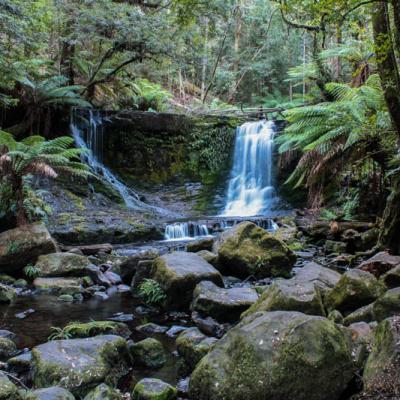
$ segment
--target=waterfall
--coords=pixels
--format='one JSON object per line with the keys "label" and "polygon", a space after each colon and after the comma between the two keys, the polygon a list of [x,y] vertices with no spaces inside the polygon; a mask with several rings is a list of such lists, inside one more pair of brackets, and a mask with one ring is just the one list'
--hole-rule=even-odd
{"label": "waterfall", "polygon": [[275,201],[276,197],[275,189],[273,185],[273,181],[272,164],[275,127],[272,121],[261,120],[256,122],[248,122],[244,124],[237,129],[232,171],[228,187],[226,205],[223,214],[225,216],[255,216],[265,214]]}
{"label": "waterfall", "polygon": [[142,209],[143,207],[150,207],[139,200],[138,195],[123,183],[102,163],[103,157],[103,137],[104,133],[103,124],[103,119],[99,111],[88,110],[88,121],[81,114],[80,116],[83,123],[79,123],[77,111],[72,112],[70,127],[77,146],[89,150],[83,157],[83,160],[91,167],[93,171],[104,178],[120,195],[128,208],[135,209]]}
{"label": "waterfall", "polygon": [[208,231],[207,225],[190,222],[183,222],[171,224],[166,226],[164,238],[169,241],[178,240],[188,240],[193,239],[210,236],[209,229]]}

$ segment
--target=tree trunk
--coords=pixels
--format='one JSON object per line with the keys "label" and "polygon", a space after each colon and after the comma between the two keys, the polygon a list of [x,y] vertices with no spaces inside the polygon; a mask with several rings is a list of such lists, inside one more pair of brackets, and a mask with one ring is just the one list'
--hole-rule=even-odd
{"label": "tree trunk", "polygon": [[[385,99],[393,124],[400,140],[400,80],[393,45],[390,26],[387,3],[383,2],[379,2],[374,5],[373,12],[373,27],[375,50],[377,61],[379,74],[384,92]],[[392,190],[392,192],[388,199],[383,219],[379,240],[379,245],[384,248],[388,249],[392,254],[400,254],[400,182],[397,181]]]}
{"label": "tree trunk", "polygon": [[396,28],[394,35],[394,41],[398,55],[399,57],[400,53],[400,0],[392,0],[393,10],[394,23]]}
{"label": "tree trunk", "polygon": [[23,226],[28,224],[28,218],[27,220],[26,212],[24,206],[24,202],[23,183],[22,178],[16,176],[13,180],[12,186],[16,197],[16,216],[17,226]]}
{"label": "tree trunk", "polygon": [[204,43],[202,59],[202,63],[201,84],[201,99],[203,99],[205,93],[206,87],[206,79],[208,60],[208,46],[209,26],[209,22],[207,16],[204,21],[205,26]]}
{"label": "tree trunk", "polygon": [[60,71],[62,75],[68,78],[68,84],[72,86],[73,85],[74,85],[75,78],[75,74],[73,66],[73,59],[75,51],[75,45],[72,45],[67,42],[64,41],[62,45],[62,49],[60,63]]}

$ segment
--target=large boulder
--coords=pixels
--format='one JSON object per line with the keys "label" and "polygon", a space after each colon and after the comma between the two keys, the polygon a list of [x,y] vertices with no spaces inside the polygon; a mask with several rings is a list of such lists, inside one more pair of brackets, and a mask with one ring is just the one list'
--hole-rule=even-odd
{"label": "large boulder", "polygon": [[59,386],[69,390],[76,396],[84,396],[87,392],[103,382],[114,386],[120,377],[127,373],[130,363],[130,356],[126,340],[113,334],[84,339],[56,340],[34,347],[32,353],[33,382],[36,387],[43,388],[54,386]]}
{"label": "large boulder", "polygon": [[40,255],[35,266],[38,271],[37,277],[52,277],[75,276],[82,276],[86,275],[86,268],[91,264],[87,257],[70,253],[50,253],[52,254]]}
{"label": "large boulder", "polygon": [[400,287],[400,265],[399,265],[394,268],[390,270],[380,277],[380,281],[388,288],[391,288]]}
{"label": "large boulder", "polygon": [[343,323],[347,326],[351,324],[361,322],[365,322],[370,323],[373,319],[373,303],[370,304],[362,307],[354,311],[345,317]]}
{"label": "large boulder", "polygon": [[220,236],[214,243],[213,251],[218,254],[218,262],[224,274],[245,278],[252,275],[258,278],[263,278],[273,276],[279,276],[288,277],[296,260],[296,256],[288,247],[285,243],[277,238],[272,234],[250,222],[243,222],[224,232]]}
{"label": "large boulder", "polygon": [[133,277],[137,273],[138,264],[142,261],[153,260],[159,256],[159,249],[155,248],[150,247],[150,248],[140,251],[130,256],[120,264],[120,275],[124,282],[130,283]]}
{"label": "large boulder", "polygon": [[49,387],[51,388],[38,389],[28,393],[25,400],[75,400],[75,398],[70,392],[63,388],[59,387]]}
{"label": "large boulder", "polygon": [[176,388],[158,379],[150,378],[145,378],[138,382],[135,387],[132,394],[132,400],[176,400],[178,392]]}
{"label": "large boulder", "polygon": [[325,312],[323,304],[323,295],[333,288],[340,278],[340,274],[313,262],[311,262],[298,270],[297,274],[292,278],[288,280],[277,280],[262,294],[257,302],[247,311],[245,315],[249,315],[254,312],[259,311],[297,311],[312,315],[318,315],[325,316]]}
{"label": "large boulder", "polygon": [[326,298],[325,304],[327,309],[330,311],[337,309],[343,313],[349,313],[356,309],[372,302],[384,293],[384,287],[373,275],[368,272],[357,269],[345,271],[337,284],[329,293]]}
{"label": "large boulder", "polygon": [[[386,319],[380,323],[374,332],[372,342],[372,349],[366,363],[363,376],[364,384],[365,398],[397,399],[400,379],[400,317],[398,316]],[[369,396],[379,393],[379,397]]]}
{"label": "large boulder", "polygon": [[57,251],[56,245],[54,241],[51,237],[45,225],[40,223],[33,224],[17,228],[0,233],[0,271],[8,273],[16,273],[23,269],[28,263],[34,263],[40,255],[45,254],[52,253]]}
{"label": "large boulder", "polygon": [[256,313],[246,318],[238,325],[229,331],[198,364],[190,380],[190,398],[198,400],[286,399],[307,400],[334,400],[338,399],[353,376],[355,365],[352,355],[352,345],[350,332],[325,318],[306,315],[301,313],[280,311]]}
{"label": "large boulder", "polygon": [[192,309],[206,316],[209,316],[219,321],[235,321],[239,319],[242,312],[246,311],[249,307],[257,301],[258,295],[256,291],[251,288],[239,287],[227,289],[220,288],[210,281],[203,281],[198,284],[194,290],[193,297]]}
{"label": "large boulder", "polygon": [[400,315],[400,287],[398,287],[387,291],[384,295],[377,299],[373,304],[372,313],[374,320],[381,321],[386,318],[393,316]]}
{"label": "large boulder", "polygon": [[17,387],[14,385],[4,373],[0,371],[0,400],[20,400],[20,396],[19,396]]}
{"label": "large boulder", "polygon": [[202,358],[210,351],[212,347],[218,340],[218,339],[204,335],[198,328],[194,327],[186,330],[179,335],[176,341],[177,346],[177,350],[179,354],[183,359],[188,372],[191,372]]}
{"label": "large boulder", "polygon": [[180,252],[174,252],[157,258],[154,262],[152,266],[151,278],[157,281],[166,294],[165,307],[180,308],[188,307],[192,299],[193,291],[196,285],[201,281],[208,280],[213,282],[218,285],[223,286],[222,277],[219,272],[202,258],[194,253]]}
{"label": "large boulder", "polygon": [[389,271],[397,266],[400,266],[400,256],[391,255],[387,252],[380,252],[375,255],[367,260],[361,263],[358,268],[364,271],[370,272],[378,278],[382,275]]}

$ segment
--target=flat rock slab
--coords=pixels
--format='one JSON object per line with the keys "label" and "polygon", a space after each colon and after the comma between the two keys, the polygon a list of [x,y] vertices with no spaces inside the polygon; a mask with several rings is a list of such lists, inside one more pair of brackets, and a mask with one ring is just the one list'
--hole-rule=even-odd
{"label": "flat rock slab", "polygon": [[72,277],[68,278],[36,278],[33,282],[34,287],[38,290],[43,291],[53,292],[59,294],[72,294],[79,293],[83,291],[82,280],[81,278],[75,278]]}
{"label": "flat rock slab", "polygon": [[43,388],[54,386],[59,386],[71,391],[76,396],[82,396],[102,382],[114,385],[121,376],[127,373],[130,363],[129,351],[126,340],[118,336],[112,335],[104,335],[91,338],[83,339],[57,340],[48,342],[33,348],[32,353],[33,381],[36,387]]}
{"label": "flat rock slab", "polygon": [[35,390],[31,392],[26,396],[26,400],[75,400],[75,398],[70,392],[63,388],[59,387],[49,387],[51,388],[41,389]]}
{"label": "flat rock slab", "polygon": [[166,306],[173,308],[183,308],[188,307],[192,299],[193,291],[196,285],[200,282],[206,280],[212,281],[216,284],[223,286],[223,282],[221,274],[201,257],[194,253],[180,252],[174,252],[157,258],[153,264],[152,278],[158,282],[167,295]]}
{"label": "flat rock slab", "polygon": [[235,321],[239,319],[241,313],[247,310],[250,306],[256,302],[259,296],[255,290],[251,288],[241,288],[239,287],[227,289],[220,288],[210,281],[203,281],[196,286],[193,297],[192,309],[204,315],[209,316],[223,322],[228,321]]}
{"label": "flat rock slab", "polygon": [[53,254],[42,255],[39,257],[35,266],[38,270],[38,277],[51,277],[74,276],[82,276],[86,275],[86,269],[91,263],[85,256],[69,253],[51,253]]}

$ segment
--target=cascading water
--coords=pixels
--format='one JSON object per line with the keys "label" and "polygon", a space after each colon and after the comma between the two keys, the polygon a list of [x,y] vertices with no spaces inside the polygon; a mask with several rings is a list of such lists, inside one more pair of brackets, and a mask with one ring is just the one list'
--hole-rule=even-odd
{"label": "cascading water", "polygon": [[263,120],[255,122],[247,122],[237,129],[233,163],[228,189],[226,205],[222,215],[227,216],[255,216],[265,214],[271,207],[276,200],[276,195],[273,183],[272,164],[275,128],[274,122],[270,121]]}
{"label": "cascading water", "polygon": [[164,238],[168,241],[181,240],[188,240],[193,239],[210,236],[209,229],[208,231],[207,225],[190,222],[184,222],[180,223],[176,223],[172,224],[166,226]]}

